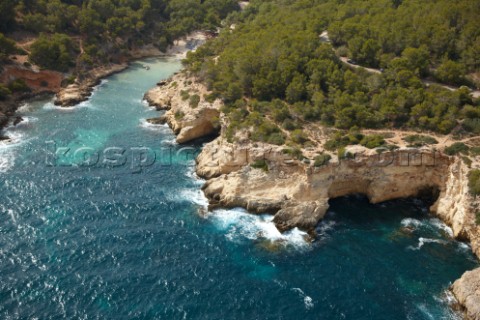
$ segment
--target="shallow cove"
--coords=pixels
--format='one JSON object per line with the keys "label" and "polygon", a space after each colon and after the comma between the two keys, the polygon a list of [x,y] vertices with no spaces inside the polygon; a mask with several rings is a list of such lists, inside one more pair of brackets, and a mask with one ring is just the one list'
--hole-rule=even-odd
{"label": "shallow cove", "polygon": [[[250,215],[239,209],[218,211],[202,216],[197,213],[206,203],[199,189],[203,181],[195,180],[193,162],[177,157],[168,165],[160,159],[141,173],[133,173],[129,165],[115,168],[67,166],[74,160],[66,157],[61,166],[51,167],[46,164],[47,141],[55,141],[58,147],[74,148],[87,146],[100,151],[108,147],[148,147],[154,150],[169,147],[176,151],[183,147],[173,143],[175,137],[167,127],[146,125],[144,119],[159,115],[141,102],[144,92],[162,78],[166,78],[182,67],[177,59],[145,60],[112,77],[98,87],[92,99],[72,109],[58,109],[49,101],[38,101],[25,106],[19,111],[27,120],[7,133],[15,138],[15,144],[0,147],[0,213],[0,319],[46,318],[153,319],[279,319],[453,319],[444,294],[446,288],[465,271],[478,265],[467,246],[451,239],[444,225],[429,215],[424,204],[414,200],[402,200],[371,206],[364,198],[350,197],[334,200],[326,219],[318,226],[319,240],[312,244],[306,243],[298,230],[282,236],[272,228],[271,217]],[[150,66],[149,72],[143,68],[144,63]]]}

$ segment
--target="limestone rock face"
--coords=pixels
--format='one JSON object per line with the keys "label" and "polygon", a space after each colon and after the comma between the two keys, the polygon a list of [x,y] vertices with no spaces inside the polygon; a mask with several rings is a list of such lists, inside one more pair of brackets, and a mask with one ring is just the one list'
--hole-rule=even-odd
{"label": "limestone rock face", "polygon": [[308,230],[313,229],[324,216],[328,208],[328,203],[327,198],[319,201],[301,202],[290,202],[285,204],[282,209],[277,212],[274,218],[274,222],[280,231],[284,231],[289,230],[295,227]]}
{"label": "limestone rock face", "polygon": [[164,116],[163,116],[156,118],[152,118],[146,119],[147,122],[154,125],[161,125],[165,124],[167,120],[166,119]]}
{"label": "limestone rock face", "polygon": [[[284,152],[284,147],[252,142],[239,132],[235,143],[228,142],[223,134],[228,126],[228,120],[221,113],[221,101],[207,102],[204,97],[209,93],[204,86],[184,74],[178,74],[147,93],[145,99],[158,108],[167,111],[162,117],[177,134],[177,142],[182,143],[211,134],[221,129],[219,137],[204,146],[196,161],[196,173],[207,180],[202,188],[210,203],[210,208],[223,207],[242,207],[256,214],[270,213],[274,215],[274,222],[280,231],[285,231],[296,227],[312,231],[328,210],[330,199],[358,193],[366,195],[372,203],[422,195],[427,191],[437,193],[438,199],[430,209],[452,228],[455,237],[470,241],[473,251],[480,257],[480,229],[476,223],[475,213],[480,206],[479,200],[469,195],[468,176],[469,169],[459,157],[449,157],[433,149],[418,149],[404,148],[379,154],[359,146],[354,147],[356,156],[352,159],[339,159],[335,157],[327,164],[319,167],[293,158]],[[480,319],[480,269],[466,274],[451,288],[470,319]]]}
{"label": "limestone rock face", "polygon": [[59,105],[64,107],[68,107],[73,106],[88,99],[92,93],[93,87],[99,84],[101,79],[113,74],[121,71],[127,68],[128,64],[125,63],[121,64],[114,64],[97,68],[89,72],[85,78],[78,80],[74,83],[69,85],[65,88],[61,89],[56,95],[55,100],[55,105]]}
{"label": "limestone rock face", "polygon": [[[439,153],[421,152],[414,150],[399,150],[380,155],[362,156],[354,159],[335,162],[318,168],[290,158],[275,147],[271,147],[267,150],[261,146],[247,145],[237,149],[219,139],[207,145],[197,159],[197,174],[208,179],[204,190],[207,197],[222,206],[230,207],[241,206],[253,212],[271,212],[277,209],[274,221],[281,230],[287,230],[296,227],[307,229],[313,229],[323,217],[328,207],[328,200],[330,199],[357,193],[365,194],[373,204],[399,198],[417,196],[426,190],[435,189],[447,195],[446,183],[452,159]],[[268,171],[251,168],[251,165],[261,158],[268,166]],[[445,207],[436,205],[433,209],[439,210],[444,214]]]}
{"label": "limestone rock face", "polygon": [[480,268],[470,271],[466,272],[461,278],[453,283],[452,290],[456,298],[461,306],[465,312],[467,319],[472,320],[476,320],[480,319]]}
{"label": "limestone rock face", "polygon": [[90,86],[84,86],[75,83],[68,86],[57,93],[55,101],[55,105],[59,105],[65,107],[73,106],[81,102],[87,100],[93,90]]}
{"label": "limestone rock face", "polygon": [[177,74],[167,81],[147,92],[144,97],[149,104],[154,106],[159,110],[167,110],[164,116],[166,121],[176,134],[178,143],[184,143],[213,134],[219,130],[219,122],[221,102],[217,100],[213,102],[209,102],[205,100],[205,96],[209,92],[203,84],[196,82],[194,78],[189,78],[182,74]]}

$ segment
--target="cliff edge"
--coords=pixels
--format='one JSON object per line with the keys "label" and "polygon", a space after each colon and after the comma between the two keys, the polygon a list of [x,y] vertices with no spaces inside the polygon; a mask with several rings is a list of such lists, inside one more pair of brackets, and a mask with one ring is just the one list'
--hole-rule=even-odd
{"label": "cliff edge", "polygon": [[[372,150],[359,146],[351,146],[346,149],[348,156],[331,155],[331,160],[320,164],[304,158],[299,158],[286,151],[288,147],[250,141],[245,131],[233,142],[229,142],[225,133],[229,125],[228,120],[222,113],[222,102],[218,99],[209,99],[210,93],[202,83],[184,72],[176,75],[167,81],[160,82],[157,87],[146,93],[145,99],[159,110],[167,110],[164,115],[151,121],[168,123],[177,135],[177,142],[182,143],[216,133],[220,136],[205,145],[197,159],[197,174],[207,180],[202,188],[212,207],[242,207],[253,213],[269,213],[274,215],[274,222],[281,232],[297,227],[306,230],[313,230],[326,213],[331,199],[357,193],[366,195],[373,204],[400,198],[420,196],[425,194],[434,195],[437,199],[430,209],[452,228],[455,238],[470,242],[473,252],[480,257],[480,229],[477,225],[475,213],[479,202],[469,193],[468,180],[469,167],[460,157],[448,156],[432,147],[410,148],[404,146],[391,150]],[[467,273],[452,286],[452,290],[469,319],[480,319],[480,269]],[[317,142],[326,137],[317,137]],[[326,150],[316,148],[315,152]]]}

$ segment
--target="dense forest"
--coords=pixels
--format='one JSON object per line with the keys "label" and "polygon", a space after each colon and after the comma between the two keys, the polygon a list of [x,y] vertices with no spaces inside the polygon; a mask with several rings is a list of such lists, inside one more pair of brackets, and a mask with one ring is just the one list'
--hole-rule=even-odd
{"label": "dense forest", "polygon": [[[230,119],[229,138],[233,138],[237,130],[255,127],[251,134],[253,140],[282,144],[286,138],[302,143],[302,123],[316,121],[342,129],[369,128],[412,128],[443,133],[480,133],[480,109],[469,93],[467,86],[453,92],[438,85],[427,85],[422,81],[426,76],[444,83],[473,85],[480,67],[480,2],[468,0],[301,0],[295,1],[283,0],[253,1],[244,12],[231,14],[227,19],[232,28],[224,30],[219,37],[188,56],[185,63],[189,70],[199,76],[213,92],[212,97],[221,97],[226,103],[225,111]],[[362,68],[353,68],[340,60],[340,56],[347,56],[360,65],[380,68],[378,72],[369,72]],[[319,36],[326,30],[329,34],[331,43]]]}
{"label": "dense forest", "polygon": [[80,70],[87,69],[97,65],[116,60],[133,48],[148,44],[153,44],[163,50],[176,39],[194,30],[200,29],[215,30],[222,20],[231,12],[239,9],[237,1],[231,0],[90,0],[0,0],[0,64],[9,55],[18,50],[6,36],[16,31],[31,33],[39,37],[31,46],[30,61],[44,68],[62,71],[66,71],[75,66]]}

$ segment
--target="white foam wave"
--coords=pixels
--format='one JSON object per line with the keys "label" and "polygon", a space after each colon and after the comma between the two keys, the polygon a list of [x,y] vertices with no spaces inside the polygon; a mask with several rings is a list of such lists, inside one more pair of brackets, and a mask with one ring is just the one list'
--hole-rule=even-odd
{"label": "white foam wave", "polygon": [[426,304],[417,304],[416,306],[419,311],[424,315],[428,317],[430,319],[435,320],[435,318],[434,316],[428,308]]}
{"label": "white foam wave", "polygon": [[413,227],[418,228],[425,224],[421,221],[413,218],[406,218],[401,221],[401,225],[404,227]]}
{"label": "white foam wave", "polygon": [[304,304],[306,309],[308,310],[314,307],[313,299],[309,296],[304,293],[300,288],[292,288],[292,291],[294,291],[298,293],[301,298],[303,298]]}
{"label": "white foam wave", "polygon": [[207,199],[202,191],[198,189],[185,189],[180,192],[179,195],[181,199],[187,199],[193,203],[199,205],[203,207],[208,207],[208,199]]}
{"label": "white foam wave", "polygon": [[444,245],[446,242],[442,240],[437,239],[433,239],[420,237],[419,240],[419,245],[418,243],[417,247],[409,246],[408,249],[418,251],[416,250],[420,250],[425,244],[430,243],[435,243]]}
{"label": "white foam wave", "polygon": [[447,234],[452,238],[454,237],[454,234],[452,229],[440,220],[436,218],[434,218],[429,220],[430,224],[434,226],[436,228],[440,230],[445,232]]}
{"label": "white foam wave", "polygon": [[469,244],[459,241],[458,242],[457,240],[458,248],[461,251],[465,251],[467,252],[471,250],[471,248]]}
{"label": "white foam wave", "polygon": [[140,127],[151,130],[162,130],[169,129],[168,125],[166,124],[153,124],[147,121],[147,119],[141,119],[140,122]]}
{"label": "white foam wave", "polygon": [[146,99],[142,99],[141,102],[142,105],[146,108],[145,111],[156,110],[157,110],[155,106],[150,105],[148,101]]}
{"label": "white foam wave", "polygon": [[178,144],[175,138],[171,139],[166,139],[161,141],[161,145],[162,144],[170,146],[174,146],[178,145]]}
{"label": "white foam wave", "polygon": [[273,222],[273,216],[269,215],[255,215],[248,213],[246,210],[239,208],[233,209],[222,209],[216,210],[208,214],[208,218],[216,225],[218,229],[225,231],[227,238],[234,242],[242,239],[259,240],[268,240],[272,242],[277,242],[292,245],[296,247],[305,247],[309,244],[306,240],[307,234],[297,228],[291,230],[283,234],[278,230]]}
{"label": "white foam wave", "polygon": [[326,222],[325,220],[320,222],[316,229],[317,235],[320,237],[318,238],[323,238],[323,239],[327,237],[327,232],[333,229],[337,223],[336,222],[331,220],[327,221]]}
{"label": "white foam wave", "polygon": [[22,113],[24,113],[32,111],[32,107],[33,107],[31,103],[26,102],[22,104],[21,104],[17,110],[17,112]]}
{"label": "white foam wave", "polygon": [[5,131],[5,135],[10,139],[6,140],[0,141],[0,150],[5,150],[19,145],[24,142],[26,142],[24,138],[25,134],[19,131],[10,128]]}
{"label": "white foam wave", "polygon": [[44,110],[56,110],[65,112],[69,112],[74,111],[77,109],[76,106],[68,107],[64,107],[55,105],[53,101],[48,101],[50,102],[45,103],[43,107]]}
{"label": "white foam wave", "polygon": [[195,170],[195,166],[189,166],[186,171],[185,174],[185,176],[189,178],[190,180],[194,182],[196,186],[200,186],[204,184],[205,182],[205,180],[199,177],[197,174]]}
{"label": "white foam wave", "polygon": [[13,153],[9,152],[1,152],[0,155],[0,173],[4,173],[8,171],[9,171],[9,169],[13,167],[15,162],[15,157]]}
{"label": "white foam wave", "polygon": [[38,118],[30,116],[23,116],[21,122],[20,122],[14,127],[17,128],[22,128],[31,126],[34,122],[38,121]]}

